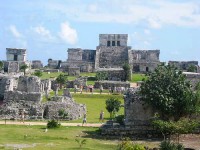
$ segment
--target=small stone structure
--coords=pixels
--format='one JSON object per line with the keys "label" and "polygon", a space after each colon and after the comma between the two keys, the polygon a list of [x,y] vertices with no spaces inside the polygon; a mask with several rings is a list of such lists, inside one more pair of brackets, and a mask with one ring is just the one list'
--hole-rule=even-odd
{"label": "small stone structure", "polygon": [[100,85],[102,85],[104,89],[109,89],[110,86],[110,88],[117,87],[124,87],[126,89],[130,88],[130,82],[126,82],[116,81],[109,81],[105,80],[103,81],[95,81],[94,89],[95,88],[100,88]]}
{"label": "small stone structure", "polygon": [[80,74],[80,68],[78,67],[69,67],[68,70],[68,75],[73,76],[79,76]]}
{"label": "small stone structure", "polygon": [[43,94],[46,94],[46,92],[50,91],[51,84],[51,80],[43,80],[41,81],[38,77],[34,76],[29,77],[25,76],[21,76],[18,78],[14,78],[10,76],[0,76],[0,118],[2,119],[6,117],[8,119],[20,119],[20,111],[23,109],[25,112],[25,119],[40,119],[38,120],[45,119],[52,119],[57,117],[58,119],[58,111],[62,109],[63,110],[68,114],[67,118],[64,118],[69,120],[76,119],[80,118],[85,112],[86,114],[86,106],[82,104],[77,104],[72,98],[69,92],[68,93],[64,90],[63,96],[55,96],[49,99],[51,100],[45,103],[42,103],[42,98]]}
{"label": "small stone structure", "polygon": [[150,125],[150,121],[154,116],[154,112],[152,108],[141,101],[140,96],[137,94],[138,88],[129,88],[126,92],[124,96],[124,105],[125,115],[124,124],[125,125],[121,126],[118,124],[111,121],[101,127],[101,133],[102,135],[119,136],[125,136],[125,137],[129,136],[137,138],[144,138],[151,137],[153,134],[154,136],[154,137],[159,135]]}
{"label": "small stone structure", "polygon": [[31,63],[31,68],[34,69],[39,69],[43,68],[43,63],[39,60],[33,60]]}
{"label": "small stone structure", "polygon": [[197,71],[198,69],[198,61],[169,61],[168,64],[173,65],[179,69],[182,70],[186,71],[189,67],[191,65],[193,65],[197,67]]}
{"label": "small stone structure", "polygon": [[30,67],[31,63],[26,60],[26,49],[12,48],[6,48],[6,51],[7,61],[3,61],[4,63],[4,72],[12,73],[16,73],[20,72],[20,67],[21,65],[25,65],[26,64],[29,68],[26,69],[28,70]]}
{"label": "small stone structure", "polygon": [[87,85],[87,77],[79,77],[74,80],[72,81],[67,81],[67,88],[74,88],[75,86],[75,84],[78,88],[82,85],[84,87],[88,86]]}
{"label": "small stone structure", "polygon": [[187,72],[183,72],[183,74],[185,74],[188,81],[190,81],[190,82],[192,86],[193,89],[200,81],[200,73]]}

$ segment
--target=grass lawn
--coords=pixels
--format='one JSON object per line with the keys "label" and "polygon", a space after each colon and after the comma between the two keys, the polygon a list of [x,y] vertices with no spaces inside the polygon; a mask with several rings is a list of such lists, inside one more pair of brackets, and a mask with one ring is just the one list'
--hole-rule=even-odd
{"label": "grass lawn", "polygon": [[139,74],[132,74],[132,77],[131,82],[133,82],[133,83],[138,81],[142,81],[142,79],[146,79],[146,78],[145,74],[141,74],[137,73]]}
{"label": "grass lawn", "polygon": [[[123,95],[118,95],[100,94],[89,94],[91,93],[86,94],[84,91],[83,94],[80,94],[80,92],[77,93],[72,93],[72,96],[74,100],[78,103],[86,104],[87,112],[87,122],[92,123],[98,123],[99,121],[99,115],[101,110],[105,111],[104,112],[104,115],[105,121],[109,119],[110,115],[107,111],[105,107],[106,106],[105,103],[106,100],[111,97],[114,97],[120,100],[122,104],[124,104],[123,97]],[[116,114],[119,115],[124,114],[124,109],[125,108],[121,107],[119,112]],[[78,119],[80,120],[69,121],[72,122],[82,122],[82,119]],[[62,90],[59,90],[58,95],[62,95]],[[50,96],[53,96],[54,94],[54,92],[52,92],[51,91]],[[46,100],[44,96],[43,97],[43,102],[46,102]]]}
{"label": "grass lawn", "polygon": [[[82,94],[78,93],[76,94],[72,94],[73,97],[76,102],[79,103],[86,104],[87,112],[87,122],[92,123],[98,123],[99,121],[99,115],[101,110],[105,111],[104,112],[104,115],[105,121],[109,119],[110,115],[107,111],[105,107],[105,102],[108,98],[113,97],[117,98],[124,104],[123,98],[122,95],[118,95],[98,94]],[[124,109],[122,106],[120,110],[117,114],[117,115],[124,114]],[[83,120],[73,120],[75,121],[70,121],[73,122],[80,122]]]}
{"label": "grass lawn", "polygon": [[98,135],[98,128],[86,127],[62,127],[58,129],[49,129],[48,132],[44,132],[45,127],[43,126],[33,126],[13,125],[0,125],[0,134],[1,132],[0,141],[0,149],[13,150],[13,149],[40,150],[64,150],[68,149],[71,150],[75,150],[80,149],[78,143],[74,140],[77,139],[86,139],[86,144],[82,146],[82,149],[93,150],[100,150],[104,149],[107,150],[111,150],[116,149],[117,142],[109,140],[103,139]]}

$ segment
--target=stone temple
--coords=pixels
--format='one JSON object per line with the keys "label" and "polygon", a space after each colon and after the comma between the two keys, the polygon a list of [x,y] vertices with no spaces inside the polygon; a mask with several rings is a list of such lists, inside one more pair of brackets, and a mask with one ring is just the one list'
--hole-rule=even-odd
{"label": "stone temple", "polygon": [[160,62],[159,58],[160,50],[138,50],[132,49],[132,47],[127,45],[128,41],[128,34],[100,34],[99,37],[99,44],[96,48],[96,50],[89,49],[73,48],[69,48],[68,51],[68,57],[67,61],[61,62],[62,61],[52,60],[48,61],[48,67],[56,69],[60,68],[66,70],[70,68],[75,68],[81,71],[82,72],[92,72],[100,70],[110,70],[115,69],[115,70],[119,69],[120,70],[125,62],[130,64],[132,72],[144,72],[153,71]]}

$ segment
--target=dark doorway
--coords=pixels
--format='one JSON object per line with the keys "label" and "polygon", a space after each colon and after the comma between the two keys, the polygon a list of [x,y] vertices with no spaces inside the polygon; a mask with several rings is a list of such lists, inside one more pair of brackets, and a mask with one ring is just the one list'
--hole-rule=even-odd
{"label": "dark doorway", "polygon": [[133,71],[136,72],[140,72],[140,68],[139,65],[135,65],[137,66],[133,66]]}
{"label": "dark doorway", "polygon": [[146,72],[149,72],[149,68],[147,66],[146,68]]}
{"label": "dark doorway", "polygon": [[18,55],[14,55],[14,61],[18,61]]}

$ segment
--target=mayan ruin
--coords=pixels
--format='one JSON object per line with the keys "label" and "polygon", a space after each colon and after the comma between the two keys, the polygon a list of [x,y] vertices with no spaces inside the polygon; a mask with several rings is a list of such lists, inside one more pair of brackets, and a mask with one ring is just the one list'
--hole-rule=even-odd
{"label": "mayan ruin", "polygon": [[148,1],[143,0],[135,1],[105,0],[83,1],[79,0],[73,1],[64,0],[60,1],[51,0],[45,1],[7,0],[1,2],[0,8],[0,36],[0,134],[0,150],[74,150],[78,149],[97,150],[200,150],[200,41],[200,10],[200,2],[196,0],[187,1],[183,0],[174,1],[170,0]]}

